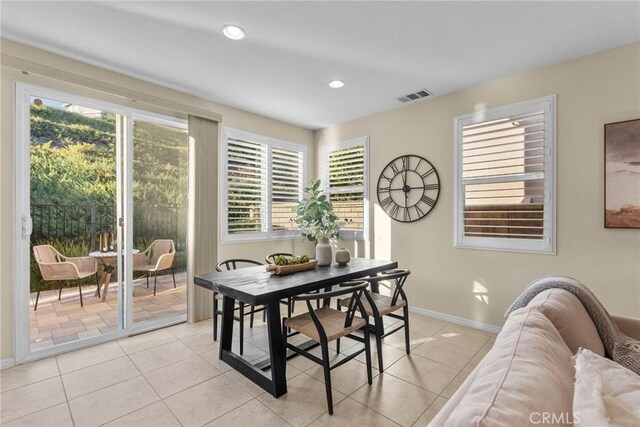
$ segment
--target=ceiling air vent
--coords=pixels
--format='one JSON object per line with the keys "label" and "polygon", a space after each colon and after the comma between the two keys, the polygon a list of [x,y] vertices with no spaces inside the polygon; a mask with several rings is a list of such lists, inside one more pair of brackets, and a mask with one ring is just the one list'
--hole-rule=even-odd
{"label": "ceiling air vent", "polygon": [[425,89],[412,93],[411,93],[401,97],[397,98],[400,102],[404,103],[416,100],[427,97],[431,95],[431,93]]}

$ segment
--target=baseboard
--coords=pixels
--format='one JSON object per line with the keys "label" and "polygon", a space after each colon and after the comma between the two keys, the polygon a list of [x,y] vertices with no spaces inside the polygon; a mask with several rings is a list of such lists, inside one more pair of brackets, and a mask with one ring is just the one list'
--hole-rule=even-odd
{"label": "baseboard", "polygon": [[14,358],[10,358],[8,359],[4,359],[0,361],[0,370],[2,370],[10,368],[14,366],[15,365],[15,361]]}
{"label": "baseboard", "polygon": [[417,307],[410,307],[409,311],[413,313],[427,317],[429,317],[455,324],[472,328],[491,333],[497,334],[501,331],[502,327],[481,322],[450,315]]}

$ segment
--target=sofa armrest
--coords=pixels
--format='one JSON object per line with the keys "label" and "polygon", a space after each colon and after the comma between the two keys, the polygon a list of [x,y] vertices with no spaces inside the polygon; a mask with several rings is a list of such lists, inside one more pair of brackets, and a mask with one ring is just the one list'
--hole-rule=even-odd
{"label": "sofa armrest", "polygon": [[628,336],[637,340],[640,340],[640,319],[636,319],[628,317],[620,316],[612,316],[617,325],[621,332]]}

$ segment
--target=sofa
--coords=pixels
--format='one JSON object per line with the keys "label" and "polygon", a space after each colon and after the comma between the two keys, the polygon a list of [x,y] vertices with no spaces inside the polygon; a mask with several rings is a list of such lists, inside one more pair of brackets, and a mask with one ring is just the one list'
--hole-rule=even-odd
{"label": "sofa", "polygon": [[[451,398],[428,425],[435,427],[448,426],[490,426],[565,425],[581,424],[573,409],[575,374],[573,357],[581,347],[589,350],[597,355],[604,356],[604,347],[593,322],[580,301],[570,292],[560,289],[550,289],[540,293],[526,306],[511,313],[492,348]],[[640,340],[640,320],[614,316],[615,321],[624,334]]]}

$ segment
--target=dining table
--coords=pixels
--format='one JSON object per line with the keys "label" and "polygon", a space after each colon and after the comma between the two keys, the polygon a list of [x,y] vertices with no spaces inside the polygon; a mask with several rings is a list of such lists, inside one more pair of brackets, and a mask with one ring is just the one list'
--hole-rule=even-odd
{"label": "dining table", "polygon": [[[344,282],[373,275],[388,270],[397,268],[397,262],[393,261],[355,257],[345,266],[334,264],[327,266],[319,266],[313,269],[280,276],[268,272],[264,265],[233,270],[196,275],[193,281],[196,285],[223,295],[223,303],[219,354],[219,358],[276,398],[287,393],[286,374],[286,366],[287,358],[294,355],[285,351],[280,311],[280,300],[312,291],[326,289]],[[269,358],[258,363],[252,363],[232,351],[234,320],[234,309],[237,300],[249,305],[262,305],[266,308],[269,352]],[[309,346],[318,344],[310,341]]]}

